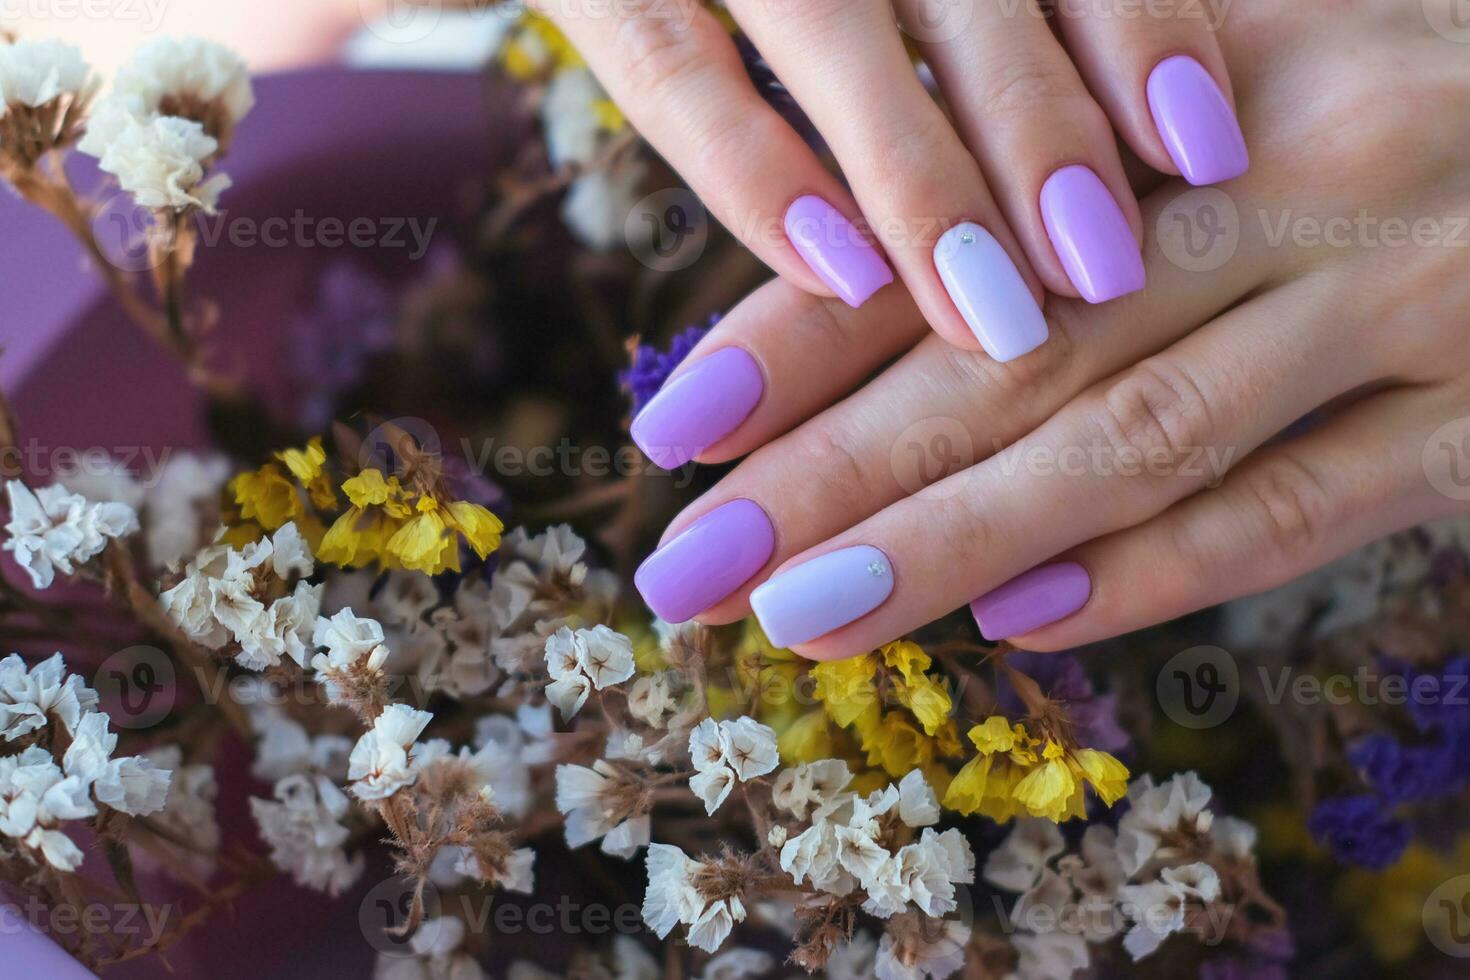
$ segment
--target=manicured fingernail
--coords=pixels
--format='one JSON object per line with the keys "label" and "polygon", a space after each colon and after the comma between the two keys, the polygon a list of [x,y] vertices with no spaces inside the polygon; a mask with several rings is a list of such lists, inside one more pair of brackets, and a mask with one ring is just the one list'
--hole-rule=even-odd
{"label": "manicured fingernail", "polygon": [[971,611],[985,639],[995,641],[1022,635],[1070,616],[1086,605],[1091,593],[1090,577],[1084,567],[1072,561],[1036,567],[970,603]]}
{"label": "manicured fingernail", "polygon": [[895,280],[892,271],[879,252],[846,217],[817,195],[806,195],[793,202],[785,215],[785,227],[788,238],[810,268],[845,302],[853,308],[859,307],[877,291]]}
{"label": "manicured fingernail", "polygon": [[668,470],[679,467],[733,431],[754,409],[763,392],[763,382],[760,370],[754,359],[742,349],[730,346],[703,358],[667,383],[636,417],[629,430],[633,440],[654,463]]}
{"label": "manicured fingernail", "polygon": [[1048,328],[1041,310],[1013,261],[995,238],[978,224],[964,222],[950,229],[941,236],[934,250],[936,268],[953,302],[987,353],[997,361],[1010,361],[1034,350],[1047,340]]}
{"label": "manicured fingernail", "polygon": [[776,576],[753,591],[750,598],[752,608],[768,639],[777,647],[788,647],[818,638],[865,615],[887,599],[893,588],[893,572],[886,555],[879,549],[869,546],[855,546],[821,555]]}
{"label": "manicured fingernail", "polygon": [[635,584],[650,609],[669,623],[683,623],[730,595],[764,566],[774,550],[774,530],[763,508],[748,499],[739,499],[709,511],[643,561],[635,575]]}
{"label": "manicured fingernail", "polygon": [[1173,161],[1187,181],[1197,186],[1222,182],[1243,175],[1249,169],[1249,155],[1239,123],[1229,103],[1209,72],[1196,59],[1180,55],[1168,58],[1155,67],[1147,83],[1147,96],[1156,127]]}
{"label": "manicured fingernail", "polygon": [[1142,289],[1146,279],[1141,250],[1121,209],[1101,179],[1088,167],[1077,165],[1058,169],[1044,184],[1040,197],[1042,216],[1049,237],[1072,283],[1089,303],[1102,303]]}

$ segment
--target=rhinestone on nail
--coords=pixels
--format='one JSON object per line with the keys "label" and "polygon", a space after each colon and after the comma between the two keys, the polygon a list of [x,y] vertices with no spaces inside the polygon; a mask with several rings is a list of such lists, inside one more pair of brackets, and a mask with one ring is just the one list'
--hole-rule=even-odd
{"label": "rhinestone on nail", "polygon": [[868,572],[875,577],[881,577],[887,574],[887,568],[884,563],[875,560],[868,565]]}
{"label": "rhinestone on nail", "polygon": [[962,244],[969,245],[976,243],[976,235],[971,232],[963,232],[960,236],[960,240]]}

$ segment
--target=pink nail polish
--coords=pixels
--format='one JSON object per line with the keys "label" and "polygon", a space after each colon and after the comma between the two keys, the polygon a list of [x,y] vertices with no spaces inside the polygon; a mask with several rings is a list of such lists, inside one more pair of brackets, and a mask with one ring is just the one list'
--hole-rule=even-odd
{"label": "pink nail polish", "polygon": [[754,409],[763,394],[763,381],[760,368],[750,354],[738,347],[727,347],[704,357],[670,380],[640,412],[629,429],[634,441],[653,462],[665,469],[676,469],[732,432]]}
{"label": "pink nail polish", "polygon": [[877,291],[895,280],[893,273],[879,252],[846,217],[817,195],[806,195],[793,202],[785,215],[785,227],[788,238],[810,268],[849,306],[858,308]]}
{"label": "pink nail polish", "polygon": [[763,509],[749,499],[736,499],[705,514],[647,558],[635,573],[635,584],[648,606],[664,620],[671,623],[683,623],[727,597],[759,571],[771,556],[775,541],[773,525]]}
{"label": "pink nail polish", "polygon": [[993,642],[1019,636],[1066,618],[1081,609],[1091,596],[1091,580],[1085,568],[1076,562],[1061,562],[1035,568],[1011,580],[972,602],[970,608],[984,638]]}
{"label": "pink nail polish", "polygon": [[1079,165],[1062,168],[1050,176],[1042,188],[1040,202],[1044,225],[1071,282],[1088,302],[1098,304],[1141,290],[1145,284],[1146,277],[1141,251],[1123,212],[1102,180],[1089,168]]}
{"label": "pink nail polish", "polygon": [[1228,101],[1210,73],[1195,58],[1179,55],[1163,60],[1152,72],[1147,83],[1147,97],[1157,129],[1175,164],[1188,182],[1197,186],[1218,183],[1240,176],[1249,169],[1249,154],[1239,123]]}

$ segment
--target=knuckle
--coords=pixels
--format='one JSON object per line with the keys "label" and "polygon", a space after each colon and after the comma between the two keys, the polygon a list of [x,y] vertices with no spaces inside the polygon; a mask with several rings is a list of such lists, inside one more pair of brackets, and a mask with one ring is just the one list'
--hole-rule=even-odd
{"label": "knuckle", "polygon": [[853,349],[858,339],[857,332],[852,327],[853,320],[845,315],[846,308],[839,300],[818,299],[817,301],[805,304],[794,325],[795,335],[803,337],[816,349],[830,352],[833,356],[832,363],[840,362]]}
{"label": "knuckle", "polygon": [[1088,425],[1103,447],[1109,448],[1121,463],[1134,467],[1143,462],[1146,473],[1172,473],[1198,450],[1209,445],[1214,428],[1205,394],[1185,369],[1157,356],[1142,363],[1109,387],[1088,414]]}
{"label": "knuckle", "polygon": [[937,501],[915,500],[915,504],[928,507],[936,504],[942,508],[937,525],[943,530],[946,549],[958,568],[973,567],[982,556],[997,554],[998,533],[993,514],[986,512],[988,497],[971,492],[964,492]]}
{"label": "knuckle", "polygon": [[620,53],[622,74],[632,92],[646,98],[675,85],[708,62],[709,56],[702,32],[691,26],[683,26],[671,19],[640,10],[625,18],[618,27],[617,46]]}
{"label": "knuckle", "polygon": [[1322,541],[1322,536],[1332,523],[1333,499],[1322,481],[1311,468],[1289,455],[1281,454],[1244,475],[1242,489],[1250,515],[1250,526],[1257,529],[1265,545],[1276,556],[1295,565],[1311,555]]}
{"label": "knuckle", "polygon": [[811,471],[821,485],[820,493],[812,495],[813,499],[842,501],[847,508],[870,497],[871,475],[858,448],[859,441],[846,425],[831,420],[812,427],[797,458],[816,461]]}
{"label": "knuckle", "polygon": [[965,206],[972,205],[985,186],[978,163],[963,149],[946,118],[937,112],[910,114],[901,119],[875,120],[861,127],[863,145],[850,152],[848,169],[861,200],[865,192],[879,202],[869,213],[884,216],[875,228],[885,246],[932,246]]}
{"label": "knuckle", "polygon": [[1030,57],[1017,57],[992,65],[980,95],[982,110],[987,118],[1004,120],[1013,119],[1033,120],[1039,118],[1072,118],[1068,116],[1056,116],[1049,107],[1043,115],[1038,109],[1038,102],[1047,104],[1092,103],[1092,111],[1097,111],[1095,104],[1082,87],[1074,72],[1067,67],[1044,58]]}
{"label": "knuckle", "polygon": [[954,391],[984,419],[1004,417],[1012,428],[1007,437],[1017,437],[1038,425],[1042,418],[1030,414],[996,411],[1002,406],[1037,406],[1039,411],[1047,412],[1061,400],[1054,395],[1058,390],[1067,391],[1075,361],[1072,336],[1053,327],[1047,342],[1025,357],[1006,363],[998,362],[987,354],[953,347],[945,343],[943,362]]}
{"label": "knuckle", "polygon": [[827,32],[843,18],[851,15],[854,8],[862,5],[856,0],[758,0],[758,6],[768,29],[773,33],[781,33],[797,29],[807,36],[815,36]]}

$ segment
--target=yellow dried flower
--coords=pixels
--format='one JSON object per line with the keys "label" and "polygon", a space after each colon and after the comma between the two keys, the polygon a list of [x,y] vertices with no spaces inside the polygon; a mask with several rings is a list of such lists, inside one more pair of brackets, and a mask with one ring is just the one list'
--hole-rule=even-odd
{"label": "yellow dried flower", "polygon": [[[1058,822],[1085,815],[1085,786],[1090,784],[1109,807],[1125,794],[1129,774],[1126,767],[1110,754],[1090,748],[1071,749],[1065,741],[1056,738],[1036,739],[1022,723],[1013,723],[1002,716],[992,716],[970,730],[969,739],[981,753],[967,763],[951,782],[943,798],[944,806],[965,814],[980,813],[1002,823],[1021,813]],[[1042,745],[1039,756],[1034,747]]]}

